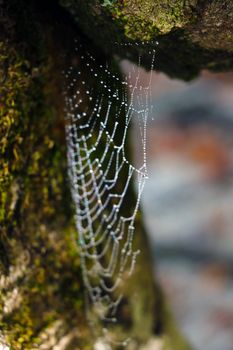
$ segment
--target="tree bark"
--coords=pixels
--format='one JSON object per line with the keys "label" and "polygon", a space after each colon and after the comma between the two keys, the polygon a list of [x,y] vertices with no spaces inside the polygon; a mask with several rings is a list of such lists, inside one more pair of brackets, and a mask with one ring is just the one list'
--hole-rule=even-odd
{"label": "tree bark", "polygon": [[[157,62],[164,57],[168,58],[177,43],[182,54],[193,56],[196,48],[212,54],[200,56],[200,61],[193,60],[190,70],[180,63],[158,63],[160,69],[172,75],[187,78],[205,67],[204,60],[215,60],[214,67],[218,69],[230,68],[232,63],[229,53],[231,49],[229,43],[209,49],[209,42],[200,43],[193,33],[192,46],[185,46],[190,39],[184,38],[182,33],[193,25],[197,34],[199,30],[197,22],[187,22],[185,10],[180,18],[174,9],[172,21],[168,15],[172,6],[159,6],[161,12],[156,20],[150,16],[150,8],[143,7],[144,2],[88,2],[80,1],[65,3],[72,16],[54,1],[50,3],[33,1],[12,0],[7,2],[1,2],[0,25],[0,163],[0,230],[0,334],[13,350],[54,349],[57,344],[63,349],[92,349],[95,341],[85,318],[82,275],[76,241],[76,233],[68,183],[64,123],[64,104],[62,96],[63,82],[61,72],[71,64],[80,64],[78,54],[73,53],[75,37],[88,46],[104,61],[106,54],[115,54],[115,45],[110,44],[115,40],[121,42],[144,39],[149,41],[156,36],[160,40]],[[150,341],[162,344],[164,349],[188,349],[188,345],[180,335],[168,311],[160,288],[154,281],[148,245],[140,214],[137,220],[135,247],[142,250],[132,277],[126,284],[124,304],[120,309],[122,324],[112,331],[134,338],[128,349],[140,349]],[[79,26],[95,41],[88,40],[72,20],[78,16]],[[133,61],[138,52],[134,44],[132,51],[126,51]],[[126,53],[118,47],[117,53],[123,57]],[[134,196],[132,188],[128,198],[129,204]],[[214,57],[213,52],[223,52],[222,56]],[[194,3],[189,16],[197,9]],[[133,22],[133,16],[137,21],[138,29]],[[209,17],[202,16],[206,24]],[[154,24],[147,28],[148,21]],[[225,4],[231,11],[231,4]],[[217,1],[215,12],[220,5]],[[204,11],[209,11],[207,3]],[[97,47],[98,42],[103,50]],[[114,63],[113,69],[118,69]]]}
{"label": "tree bark", "polygon": [[[107,52],[116,53],[122,57],[137,61],[138,52],[146,56],[149,48],[144,51],[142,47],[138,46],[138,50],[121,50],[114,43],[149,41],[151,47],[155,47],[157,52],[155,69],[164,72],[172,77],[185,80],[189,80],[197,76],[201,70],[205,69],[217,72],[233,70],[233,4],[231,0],[168,0],[164,1],[160,0],[96,0],[88,1],[60,0],[61,4],[68,10],[72,17],[89,37],[93,39]],[[148,60],[147,68],[151,67]],[[158,41],[159,45],[154,44]]]}

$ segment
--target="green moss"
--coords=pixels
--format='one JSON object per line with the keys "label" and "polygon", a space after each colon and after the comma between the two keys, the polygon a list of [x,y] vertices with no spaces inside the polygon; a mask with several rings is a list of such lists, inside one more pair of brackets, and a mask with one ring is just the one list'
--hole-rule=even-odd
{"label": "green moss", "polygon": [[137,41],[149,40],[153,40],[156,35],[169,33],[173,29],[182,27],[189,22],[191,11],[189,16],[187,10],[189,7],[185,5],[184,1],[175,1],[167,0],[163,2],[159,1],[128,0],[123,2],[119,2],[111,7],[111,11],[115,19],[120,21],[123,25],[126,38]]}
{"label": "green moss", "polygon": [[[57,321],[62,323],[63,332],[70,332],[77,327],[87,329],[84,317],[84,312],[80,263],[73,235],[74,229],[66,174],[67,170],[63,115],[61,113],[62,107],[56,100],[61,100],[56,87],[59,83],[54,64],[58,63],[53,57],[54,53],[49,46],[50,31],[34,19],[36,25],[27,29],[37,31],[32,34],[40,38],[37,51],[32,50],[29,42],[21,41],[21,35],[14,26],[14,12],[6,13],[5,19],[7,24],[0,36],[0,62],[2,83],[0,87],[0,157],[1,161],[0,172],[0,273],[5,282],[0,291],[0,331],[14,350],[31,350],[44,341],[42,334]],[[82,337],[75,341],[76,346],[82,343]],[[14,302],[13,298],[15,292],[18,296]],[[81,345],[84,350],[86,341]],[[27,7],[23,4],[25,12]],[[11,29],[8,33],[9,23]]]}
{"label": "green moss", "polygon": [[233,65],[232,50],[233,45],[232,24],[233,6],[230,1],[223,5],[221,0],[216,0],[210,3],[203,1],[192,0],[186,1],[182,0],[150,1],[136,0],[115,1],[107,6],[102,6],[102,1],[94,0],[87,1],[75,0],[60,0],[61,4],[70,12],[71,16],[78,24],[87,36],[103,49],[106,53],[115,54],[133,61],[137,62],[139,52],[144,55],[145,68],[150,69],[150,58],[148,54],[148,46],[145,51],[139,46],[127,48],[114,44],[117,43],[150,41],[150,47],[155,47],[155,41],[159,41],[159,46],[156,46],[156,70],[165,72],[169,76],[187,80],[194,79],[203,68],[215,71],[224,71],[232,69]]}

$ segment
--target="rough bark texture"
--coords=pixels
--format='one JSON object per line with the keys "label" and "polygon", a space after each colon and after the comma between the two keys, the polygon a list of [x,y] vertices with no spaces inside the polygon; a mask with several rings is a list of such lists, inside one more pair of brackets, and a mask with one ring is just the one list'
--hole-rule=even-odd
{"label": "rough bark texture", "polygon": [[[55,1],[47,2],[13,0],[0,2],[0,193],[0,333],[13,350],[54,349],[59,342],[62,349],[93,349],[94,339],[85,320],[82,280],[73,219],[73,213],[68,185],[64,128],[61,70],[72,64],[79,64],[79,58],[73,54],[74,37],[91,47],[103,61],[105,53],[115,53],[114,41],[122,42],[143,40],[159,39],[160,43],[157,61],[160,69],[174,76],[189,78],[203,68],[227,69],[232,67],[232,42],[231,29],[232,3],[215,1],[210,3],[194,2],[184,6],[183,2],[135,1],[114,2],[108,1],[63,1],[71,15]],[[140,349],[151,339],[160,341],[165,349],[188,349],[187,345],[177,331],[167,310],[160,288],[154,283],[147,242],[139,214],[135,244],[142,251],[133,277],[125,286],[125,300],[119,311],[122,323],[112,331],[133,338],[130,349]],[[84,32],[103,48],[103,52],[83,36],[72,21],[74,17]],[[139,49],[121,50],[118,45],[118,53],[124,57],[125,53],[133,60]],[[210,38],[215,37],[214,46],[210,46],[212,41],[201,34],[205,28]],[[129,204],[134,195],[132,191],[129,197]],[[174,61],[174,51],[178,57]]]}
{"label": "rough bark texture", "polygon": [[[83,314],[83,299],[82,282],[78,255],[74,243],[69,191],[66,181],[66,157],[64,133],[63,106],[59,104],[61,91],[56,87],[61,85],[59,78],[59,61],[56,57],[59,48],[56,44],[55,27],[51,26],[52,18],[46,17],[46,12],[39,13],[31,6],[23,1],[17,1],[2,7],[0,57],[1,66],[0,107],[0,133],[1,137],[0,156],[0,191],[1,195],[0,208],[0,264],[1,268],[0,283],[0,329],[11,349],[36,349],[43,343],[52,343],[49,348],[53,348],[53,338],[49,331],[54,331],[56,343],[68,333],[74,349],[78,345],[84,349],[82,337],[77,335],[87,332],[88,328],[82,329],[85,325]],[[82,321],[77,329],[77,319]],[[43,20],[38,19],[43,15]]]}
{"label": "rough bark texture", "polygon": [[[132,60],[137,60],[139,49],[142,54],[147,54],[140,45],[132,50],[122,50],[114,43],[150,41],[152,47],[156,47],[157,55],[155,69],[163,71],[170,76],[186,80],[192,79],[203,69],[208,69],[214,71],[224,71],[233,69],[233,2],[229,0],[147,0],[93,0],[87,1],[77,0],[60,0],[61,4],[68,10],[87,35],[95,40],[105,51],[118,54]],[[158,46],[152,43],[156,41],[160,42]]]}

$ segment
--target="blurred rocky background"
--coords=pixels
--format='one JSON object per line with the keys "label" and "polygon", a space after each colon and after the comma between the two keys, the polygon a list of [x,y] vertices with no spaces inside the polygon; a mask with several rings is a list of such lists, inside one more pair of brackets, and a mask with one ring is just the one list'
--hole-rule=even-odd
{"label": "blurred rocky background", "polygon": [[[143,207],[146,224],[149,234],[158,277],[168,297],[178,324],[196,350],[233,350],[233,177],[233,74],[210,74],[204,71],[200,78],[189,84],[167,78],[162,73],[154,73],[152,81],[152,93],[153,107],[152,116],[148,123],[148,161],[149,179],[144,190]],[[140,159],[140,150],[134,141],[136,160]],[[137,122],[133,134],[137,136]]]}

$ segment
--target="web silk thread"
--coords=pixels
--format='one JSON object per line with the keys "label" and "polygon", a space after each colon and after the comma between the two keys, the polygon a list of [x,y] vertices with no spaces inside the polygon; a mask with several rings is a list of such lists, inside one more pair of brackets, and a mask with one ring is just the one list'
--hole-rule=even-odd
{"label": "web silk thread", "polygon": [[[149,80],[146,85],[141,83],[141,56],[139,55],[137,66],[133,66],[132,70],[123,76],[112,71],[110,63],[100,64],[95,56],[76,43],[76,51],[80,61],[77,67],[73,64],[64,74],[65,79],[66,129],[68,168],[72,197],[74,204],[78,242],[81,264],[86,292],[88,319],[93,323],[96,319],[105,322],[116,322],[116,314],[118,306],[122,299],[121,287],[124,280],[133,273],[137,255],[140,251],[133,249],[134,226],[144,185],[147,177],[146,146],[147,121],[150,116],[151,108],[151,76],[154,68],[155,50],[150,50],[151,60],[151,70],[149,76]],[[143,164],[138,168],[131,164],[127,157],[126,147],[129,133],[129,127],[132,119],[136,119],[139,125],[140,141],[143,157]],[[128,210],[129,214],[125,216],[125,208],[128,204],[127,193],[135,180],[137,185],[137,193],[135,201]]]}

